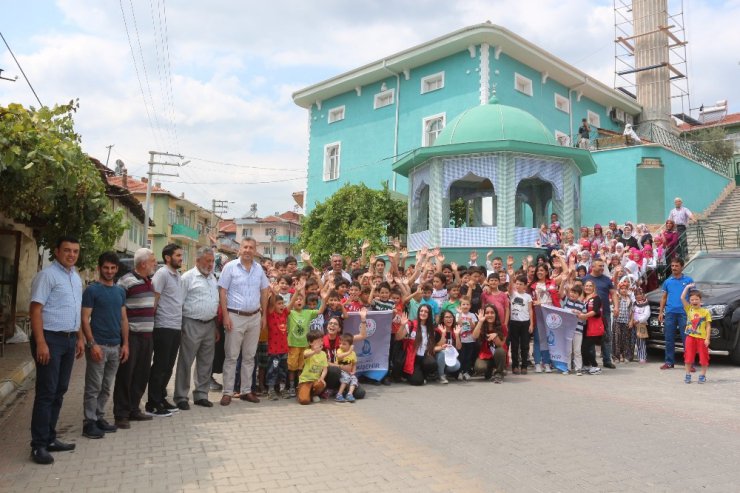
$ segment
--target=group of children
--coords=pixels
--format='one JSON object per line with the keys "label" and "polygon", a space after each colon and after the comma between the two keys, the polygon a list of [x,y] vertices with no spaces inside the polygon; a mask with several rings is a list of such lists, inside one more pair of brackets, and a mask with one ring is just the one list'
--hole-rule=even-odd
{"label": "group of children", "polygon": [[[302,404],[333,396],[337,402],[353,402],[364,394],[356,376],[357,358],[353,345],[365,339],[367,311],[393,311],[387,375],[382,384],[404,381],[417,386],[433,380],[445,384],[452,378],[467,381],[477,374],[496,383],[502,383],[508,366],[513,375],[527,374],[532,362],[536,373],[553,373],[547,345],[541,346],[533,308],[539,304],[569,309],[579,318],[565,373],[597,375],[602,371],[596,360],[596,346],[602,345],[607,323],[612,323],[611,350],[614,362],[646,361],[647,322],[651,312],[644,292],[648,284],[644,275],[633,275],[635,258],[630,251],[599,241],[600,228],[595,228],[596,236],[571,248],[567,246],[573,230],[561,231],[555,217],[552,233],[562,234],[563,241],[535,259],[528,256],[516,270],[511,256],[505,260],[488,252],[484,266],[478,266],[477,252],[471,252],[467,267],[447,262],[439,250],[420,249],[415,264],[407,266],[408,252],[397,245],[387,252],[388,261],[370,256],[368,266],[363,258],[347,261],[351,272],[316,269],[307,253],[302,254],[304,267],[298,270],[296,258],[272,264],[268,259],[264,265],[272,281],[273,292],[258,352],[258,389],[272,399],[297,397]],[[351,335],[341,329],[350,312],[358,312],[362,318],[359,335]],[[599,296],[605,278],[616,287],[614,296]],[[634,238],[618,231],[611,234],[631,245]],[[581,259],[586,251],[594,253],[585,264]],[[602,265],[602,272],[593,272],[592,266]],[[643,234],[640,243],[652,241]]]}

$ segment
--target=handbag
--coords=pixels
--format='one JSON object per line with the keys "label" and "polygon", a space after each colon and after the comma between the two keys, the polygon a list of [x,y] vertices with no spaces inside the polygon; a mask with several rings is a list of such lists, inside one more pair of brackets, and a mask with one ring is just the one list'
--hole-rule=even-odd
{"label": "handbag", "polygon": [[647,339],[648,338],[648,334],[647,325],[644,323],[638,323],[637,326],[636,332],[637,338],[643,339]]}

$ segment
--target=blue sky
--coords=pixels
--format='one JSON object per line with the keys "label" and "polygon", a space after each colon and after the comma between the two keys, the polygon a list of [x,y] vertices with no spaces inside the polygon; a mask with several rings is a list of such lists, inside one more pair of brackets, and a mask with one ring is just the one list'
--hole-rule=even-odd
{"label": "blue sky", "polygon": [[[292,192],[304,189],[308,139],[306,111],[294,105],[290,96],[296,90],[464,26],[488,20],[512,30],[611,86],[614,64],[612,1],[578,0],[473,0],[445,3],[428,0],[386,2],[374,1],[350,2],[339,0],[253,2],[177,0],[165,3],[161,0],[4,0],[0,27],[44,103],[49,105],[79,98],[81,107],[75,119],[86,152],[105,161],[107,144],[115,144],[110,160],[122,159],[133,176],[144,174],[149,150],[165,150],[214,161],[245,165],[227,166],[192,159],[178,178],[162,179],[164,187],[208,207],[212,198],[234,201],[229,215],[241,216],[256,202],[262,215],[293,209]],[[688,1],[684,2],[688,28],[692,107],[728,98],[731,111],[740,111],[739,59],[740,33],[734,22],[740,17],[740,0]],[[0,105],[15,101],[28,105],[36,103],[24,80],[0,83]],[[160,127],[150,128],[123,22],[121,4],[126,17],[150,113],[160,121]],[[166,5],[171,78],[167,76],[166,57],[159,30],[162,5]],[[21,75],[4,47],[0,47],[0,64],[5,76]],[[140,35],[135,35],[131,5]],[[141,64],[138,41],[146,64]]]}

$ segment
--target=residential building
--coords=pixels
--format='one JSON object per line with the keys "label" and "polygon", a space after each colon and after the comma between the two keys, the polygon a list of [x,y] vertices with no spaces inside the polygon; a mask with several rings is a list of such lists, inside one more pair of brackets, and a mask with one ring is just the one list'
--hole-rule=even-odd
{"label": "residential building", "polygon": [[283,260],[288,256],[296,256],[301,253],[295,250],[295,245],[298,241],[301,231],[301,226],[300,222],[302,215],[292,211],[288,211],[281,214],[272,215],[264,218],[254,217],[244,217],[235,220],[236,226],[236,237],[240,239],[246,237],[252,237],[258,242],[258,254],[277,260]]}
{"label": "residential building", "polygon": [[[151,193],[150,214],[153,224],[150,224],[148,235],[148,245],[154,252],[157,257],[161,262],[161,251],[167,244],[172,243],[180,245],[183,249],[183,271],[192,268],[195,264],[195,254],[197,249],[203,246],[213,246],[215,242],[215,235],[209,234],[220,219],[216,214],[186,199],[183,193],[179,196],[161,187],[161,183],[153,183]],[[109,179],[109,183],[128,189],[140,203],[144,204],[146,200],[147,178],[135,179],[128,177],[125,188],[123,182],[123,176],[114,176]]]}
{"label": "residential building", "polygon": [[324,200],[346,183],[361,183],[378,188],[386,180],[392,190],[407,194],[407,179],[391,171],[394,162],[418,148],[432,145],[445,124],[475,105],[488,103],[493,87],[500,103],[524,110],[540,120],[559,143],[567,145],[576,142],[581,118],[586,118],[594,129],[605,129],[621,133],[623,122],[631,123],[642,109],[635,100],[613,89],[505,28],[487,23],[464,28],[300,90],[293,95],[294,102],[309,111],[309,148],[307,184],[304,207],[308,213],[316,203]]}
{"label": "residential building", "polygon": [[702,107],[698,120],[693,120],[679,124],[679,129],[686,134],[714,128],[722,128],[725,132],[725,139],[732,142],[734,146],[733,167],[736,184],[740,184],[740,113],[735,113],[727,114],[727,100],[719,101],[716,106],[709,108]]}

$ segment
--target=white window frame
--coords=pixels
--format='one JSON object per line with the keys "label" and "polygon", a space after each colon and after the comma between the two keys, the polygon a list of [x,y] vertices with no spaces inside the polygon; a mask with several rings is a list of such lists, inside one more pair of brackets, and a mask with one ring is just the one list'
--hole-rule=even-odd
{"label": "white window frame", "polygon": [[[568,134],[558,130],[555,130],[554,133],[556,141],[560,146],[566,146],[570,147],[571,146],[570,137]],[[560,138],[563,137],[568,140],[566,140],[567,144],[565,144],[561,143]]]}
{"label": "white window frame", "polygon": [[597,128],[601,128],[600,121],[600,115],[590,110],[587,110],[587,120],[590,126],[596,127]]}
{"label": "white window frame", "polygon": [[328,115],[327,119],[329,124],[344,120],[345,116],[345,104],[331,109],[328,111]]}
{"label": "white window frame", "polygon": [[567,114],[570,114],[570,102],[568,98],[560,94],[556,93],[554,95],[555,108]]}
{"label": "white window frame", "polygon": [[[341,159],[341,142],[334,142],[324,145],[324,152],[323,175],[323,181],[331,181],[339,179]],[[329,154],[331,149],[336,149],[336,159],[335,174],[332,176],[330,164],[330,158]]]}
{"label": "white window frame", "polygon": [[[444,88],[445,82],[445,73],[446,72],[442,71],[437,73],[426,76],[421,79],[421,86],[420,93],[424,94],[438,90]],[[434,88],[429,86],[434,85]]]}
{"label": "white window frame", "polygon": [[[533,85],[532,80],[520,74],[515,72],[514,75],[514,86],[515,90],[521,93],[531,97],[533,96]],[[520,83],[525,85],[524,89],[519,87]]]}
{"label": "white window frame", "polygon": [[[375,94],[374,99],[374,109],[377,109],[392,105],[395,103],[395,89],[393,88]],[[390,100],[382,105],[382,101],[386,96],[390,96]]]}
{"label": "white window frame", "polygon": [[[442,124],[442,129],[441,127],[440,132],[444,129],[446,122],[446,113],[438,113],[440,114],[433,115],[423,118],[422,123],[422,146],[427,147],[433,145],[434,141],[430,142],[429,137],[427,130],[428,123],[437,120],[441,120]],[[435,142],[440,133],[438,133],[434,138]]]}

